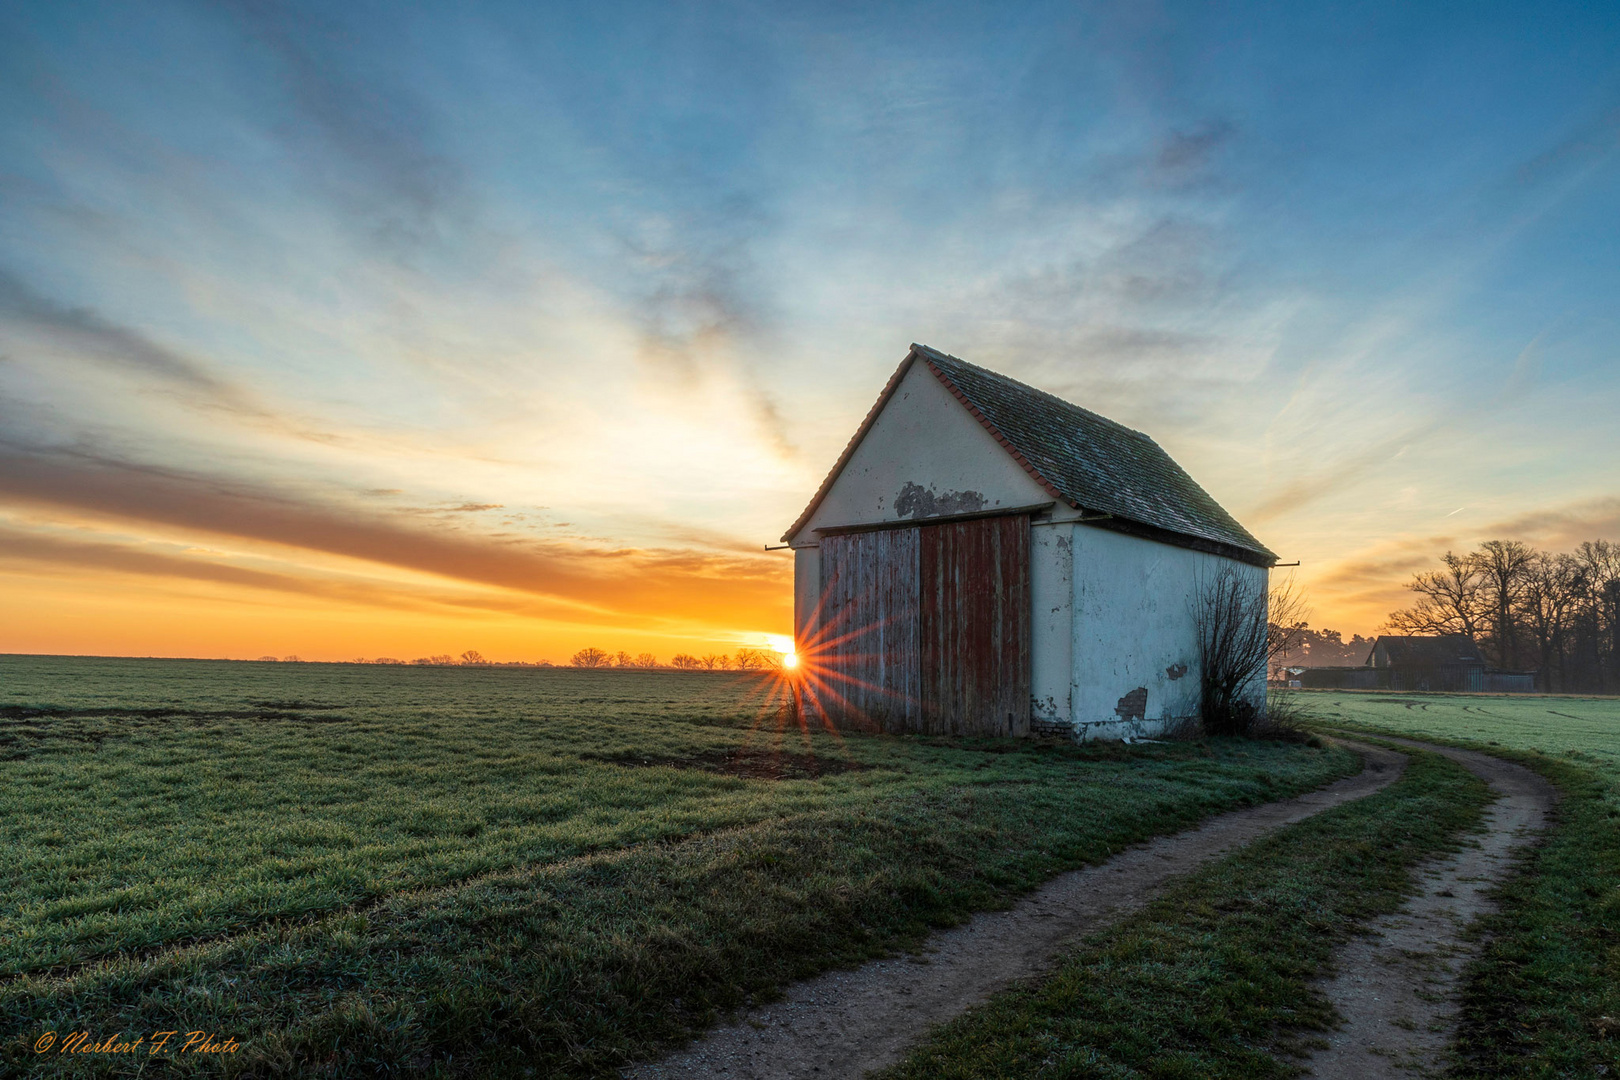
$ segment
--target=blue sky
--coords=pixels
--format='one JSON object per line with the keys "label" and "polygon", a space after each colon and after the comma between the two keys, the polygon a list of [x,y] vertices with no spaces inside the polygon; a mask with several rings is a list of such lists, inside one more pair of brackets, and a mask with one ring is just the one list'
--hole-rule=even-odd
{"label": "blue sky", "polygon": [[[1002,370],[1152,434],[1266,543],[1300,567],[1320,623],[1368,633],[1401,598],[1400,582],[1447,547],[1507,534],[1554,546],[1619,533],[1620,9],[1601,5],[511,5],[5,4],[0,22],[0,589],[54,613],[3,647],[35,651],[288,652],[444,651],[470,633],[488,654],[561,656],[571,642],[663,649],[737,643],[785,629],[784,562],[758,550],[793,519],[911,340]],[[180,629],[128,631],[154,603],[185,615]]]}

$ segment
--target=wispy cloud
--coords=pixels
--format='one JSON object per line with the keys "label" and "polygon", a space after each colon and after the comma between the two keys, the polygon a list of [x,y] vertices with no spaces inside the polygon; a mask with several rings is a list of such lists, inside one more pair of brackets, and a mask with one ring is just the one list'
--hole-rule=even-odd
{"label": "wispy cloud", "polygon": [[208,404],[239,412],[260,413],[243,391],[196,360],[157,343],[140,332],[107,319],[89,307],[63,305],[39,293],[14,274],[0,268],[0,333],[6,323],[42,336],[51,347],[85,359],[122,369],[143,379],[185,393]]}
{"label": "wispy cloud", "polygon": [[1229,119],[1220,118],[1208,121],[1188,130],[1172,130],[1162,141],[1155,158],[1156,167],[1170,177],[1184,182],[1202,173],[1210,164],[1215,154],[1235,136],[1237,129]]}
{"label": "wispy cloud", "polygon": [[1620,495],[1601,497],[1563,505],[1525,511],[1487,524],[1480,531],[1483,538],[1520,539],[1551,550],[1569,550],[1584,541],[1599,539],[1620,539]]}
{"label": "wispy cloud", "polygon": [[1316,465],[1309,473],[1295,477],[1276,487],[1244,515],[1257,524],[1268,524],[1285,515],[1303,512],[1314,503],[1340,492],[1377,483],[1375,470],[1386,465],[1399,455],[1447,428],[1446,421],[1436,420],[1420,424],[1353,452]]}
{"label": "wispy cloud", "polygon": [[361,43],[351,22],[306,7],[255,0],[236,0],[221,7],[236,19],[247,37],[268,53],[281,82],[296,109],[297,120],[277,130],[316,184],[328,192],[349,220],[359,223],[385,253],[408,256],[420,245],[444,241],[466,224],[473,198],[461,165],[435,146],[431,109],[403,79],[376,75],[362,80],[347,63]]}

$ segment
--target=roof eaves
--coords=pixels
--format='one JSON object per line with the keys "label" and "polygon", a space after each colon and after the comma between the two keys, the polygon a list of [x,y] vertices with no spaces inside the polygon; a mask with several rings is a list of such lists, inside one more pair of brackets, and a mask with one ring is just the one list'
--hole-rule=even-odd
{"label": "roof eaves", "polygon": [[1095,520],[1083,518],[1078,523],[1092,527],[1131,535],[1177,547],[1216,555],[1269,570],[1276,562],[1276,556],[1268,552],[1263,553],[1228,542],[1138,521],[1127,516],[1103,511],[1103,516]]}

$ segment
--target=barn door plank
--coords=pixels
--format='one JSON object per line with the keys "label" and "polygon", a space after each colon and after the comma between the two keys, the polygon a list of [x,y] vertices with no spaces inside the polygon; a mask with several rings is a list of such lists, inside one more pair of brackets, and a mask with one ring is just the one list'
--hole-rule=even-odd
{"label": "barn door plank", "polygon": [[914,528],[824,536],[820,548],[824,598],[823,645],[817,658],[824,707],[834,718],[856,726],[899,733],[913,729],[917,698],[917,536]]}

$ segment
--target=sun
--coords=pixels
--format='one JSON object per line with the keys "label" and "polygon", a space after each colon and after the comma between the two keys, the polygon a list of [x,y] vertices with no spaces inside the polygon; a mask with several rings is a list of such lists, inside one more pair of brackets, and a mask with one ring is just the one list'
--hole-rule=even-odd
{"label": "sun", "polygon": [[781,662],[784,668],[795,668],[798,664],[798,659],[793,638],[785,635],[766,635],[769,647],[781,655]]}

